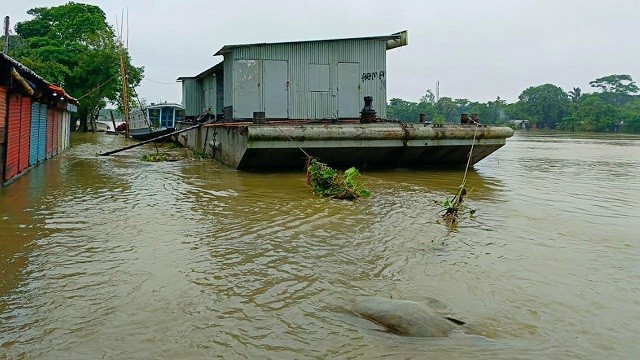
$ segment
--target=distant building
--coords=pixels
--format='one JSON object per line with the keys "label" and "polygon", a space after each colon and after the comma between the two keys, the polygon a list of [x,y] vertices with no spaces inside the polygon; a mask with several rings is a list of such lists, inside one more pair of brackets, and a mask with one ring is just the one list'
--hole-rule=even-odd
{"label": "distant building", "polygon": [[25,173],[34,166],[58,154],[69,146],[70,132],[70,113],[77,111],[77,100],[68,95],[63,89],[50,83],[22,64],[3,53],[0,53],[0,176],[2,185],[6,184]]}
{"label": "distant building", "polygon": [[186,117],[194,117],[206,112],[227,120],[245,120],[254,118],[254,113],[263,114],[266,119],[316,120],[327,119],[352,119],[359,118],[365,96],[373,96],[373,107],[379,117],[386,118],[386,50],[407,45],[407,31],[390,35],[356,38],[236,45],[226,45],[215,54],[224,56],[223,61],[195,76],[177,78],[182,82],[183,105]]}
{"label": "distant building", "polygon": [[515,119],[511,120],[508,122],[513,125],[516,128],[525,130],[529,128],[529,120]]}

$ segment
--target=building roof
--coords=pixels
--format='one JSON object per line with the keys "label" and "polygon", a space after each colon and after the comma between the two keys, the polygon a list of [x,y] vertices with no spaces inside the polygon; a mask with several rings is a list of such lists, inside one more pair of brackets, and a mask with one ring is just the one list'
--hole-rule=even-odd
{"label": "building roof", "polygon": [[315,42],[336,41],[359,40],[374,40],[387,41],[387,49],[389,49],[401,46],[407,45],[407,30],[389,35],[381,36],[360,37],[350,38],[343,38],[331,39],[317,40],[295,41],[284,42],[266,43],[239,44],[235,45],[226,45],[213,55],[222,55],[231,51],[236,48],[252,46],[273,45],[304,43]]}
{"label": "building roof", "polygon": [[220,62],[207,70],[206,70],[197,75],[190,77],[179,77],[175,80],[177,81],[181,81],[191,79],[198,79],[206,76],[212,73],[213,72],[221,71],[223,67],[223,61]]}
{"label": "building roof", "polygon": [[4,63],[11,67],[15,68],[20,75],[28,80],[33,83],[38,83],[43,87],[45,87],[55,92],[64,97],[66,101],[73,104],[77,104],[77,100],[65,92],[62,88],[57,86],[50,83],[30,69],[21,63],[5,54],[6,53],[0,53],[0,60]]}
{"label": "building roof", "polygon": [[[390,35],[365,37],[331,39],[319,40],[293,41],[287,42],[263,43],[228,45],[223,46],[215,55],[222,55],[236,48],[252,46],[273,45],[290,44],[316,42],[335,41],[360,40],[372,40],[387,41],[387,49],[391,49],[397,47],[407,45],[408,41],[408,33],[406,30],[401,32],[395,33]],[[223,61],[219,62],[219,63],[195,76],[182,76],[177,78],[176,81],[181,81],[202,78],[214,72],[222,71],[223,65]]]}
{"label": "building roof", "polygon": [[168,107],[173,107],[183,109],[182,105],[181,104],[165,102],[163,103],[152,103],[146,106],[147,109],[157,108]]}

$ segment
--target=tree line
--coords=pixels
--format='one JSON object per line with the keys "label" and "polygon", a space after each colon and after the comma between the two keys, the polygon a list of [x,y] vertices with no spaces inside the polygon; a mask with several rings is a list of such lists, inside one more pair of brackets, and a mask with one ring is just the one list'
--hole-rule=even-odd
{"label": "tree line", "polygon": [[584,93],[578,86],[567,92],[557,86],[550,84],[530,87],[521,92],[516,103],[508,103],[499,97],[495,100],[484,103],[471,101],[467,99],[453,99],[446,96],[436,100],[431,89],[417,103],[395,98],[391,99],[387,107],[387,118],[409,122],[417,122],[421,113],[425,114],[428,121],[458,123],[461,114],[478,114],[482,123],[486,124],[509,125],[509,120],[517,119],[528,120],[532,128],[572,131],[613,132],[617,131],[635,133],[640,133],[640,100],[639,89],[630,75],[614,74],[593,80],[589,84],[594,90],[590,93]]}
{"label": "tree line", "polygon": [[79,99],[78,113],[73,117],[80,120],[80,131],[87,131],[87,120],[96,116],[100,110],[106,106],[107,102],[122,106],[121,59],[127,72],[127,85],[130,92],[139,84],[143,76],[144,68],[133,66],[127,50],[123,45],[120,37],[116,36],[117,31],[106,21],[106,16],[99,6],[70,2],[64,5],[52,7],[35,7],[26,12],[34,18],[26,21],[19,22],[15,25],[14,34],[9,36],[9,55],[17,60],[50,82],[62,86],[68,94]]}

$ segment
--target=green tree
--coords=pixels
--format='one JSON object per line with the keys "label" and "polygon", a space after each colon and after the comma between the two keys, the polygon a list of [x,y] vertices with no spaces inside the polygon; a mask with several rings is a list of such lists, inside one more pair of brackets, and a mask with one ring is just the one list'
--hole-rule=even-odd
{"label": "green tree", "polygon": [[630,75],[622,74],[623,75],[615,74],[599,78],[589,82],[590,86],[600,89],[603,92],[608,92],[624,94],[636,94],[639,90],[638,86],[635,83]]}
{"label": "green tree", "polygon": [[626,104],[621,110],[620,118],[623,122],[623,127],[622,125],[621,131],[627,132],[640,133],[640,97],[636,97],[635,99]]}
{"label": "green tree", "polygon": [[599,78],[594,80],[589,83],[591,87],[601,90],[600,97],[604,102],[620,105],[624,104],[632,99],[632,95],[638,93],[639,89],[630,75],[622,74],[623,75],[616,74]]}
{"label": "green tree", "polygon": [[435,100],[435,96],[431,90],[429,89],[428,88],[425,94],[425,95],[420,98],[420,103],[428,103],[434,105],[436,101]]}
{"label": "green tree", "polygon": [[568,109],[568,96],[561,88],[551,84],[545,84],[539,86],[529,87],[520,94],[518,104],[521,114],[530,119],[535,123],[537,128],[555,129],[556,123],[564,117]]}
{"label": "green tree", "polygon": [[49,8],[45,7],[33,8],[27,12],[33,19],[17,23],[15,27],[17,35],[20,39],[15,42],[23,45],[16,47],[14,57],[51,82],[61,85],[71,95],[79,98],[78,115],[81,121],[81,130],[86,130],[87,119],[92,117],[110,101],[121,105],[121,97],[122,86],[120,72],[120,55],[124,56],[128,82],[127,86],[131,89],[138,85],[142,79],[143,68],[131,65],[131,58],[119,42],[112,27],[107,23],[105,13],[97,6],[93,5],[70,2],[64,5]]}
{"label": "green tree", "polygon": [[601,132],[614,131],[619,118],[620,108],[605,102],[596,94],[583,95],[577,103],[572,103],[569,108],[569,115],[562,119],[558,126],[559,129],[574,131],[592,131]]}
{"label": "green tree", "polygon": [[454,122],[454,123],[458,121],[458,114],[455,101],[449,97],[441,97],[435,105],[435,110],[436,114],[444,116],[448,122]]}
{"label": "green tree", "polygon": [[416,122],[418,119],[419,110],[418,112],[418,103],[406,101],[398,98],[391,99],[387,108],[387,118],[394,120],[400,120],[404,122]]}
{"label": "green tree", "polygon": [[577,102],[580,98],[582,96],[582,92],[580,87],[575,87],[570,91],[568,93],[569,97],[571,102]]}

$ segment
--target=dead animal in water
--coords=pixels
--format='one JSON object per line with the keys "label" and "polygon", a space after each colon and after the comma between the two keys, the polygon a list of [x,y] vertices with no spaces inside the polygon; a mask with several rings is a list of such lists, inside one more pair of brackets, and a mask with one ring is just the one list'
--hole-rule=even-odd
{"label": "dead animal in water", "polygon": [[390,331],[400,335],[416,337],[443,337],[448,336],[451,332],[464,326],[466,322],[451,317],[440,314],[427,305],[412,301],[404,300],[397,300],[380,297],[369,297],[355,303],[351,310],[355,313],[384,327]]}

